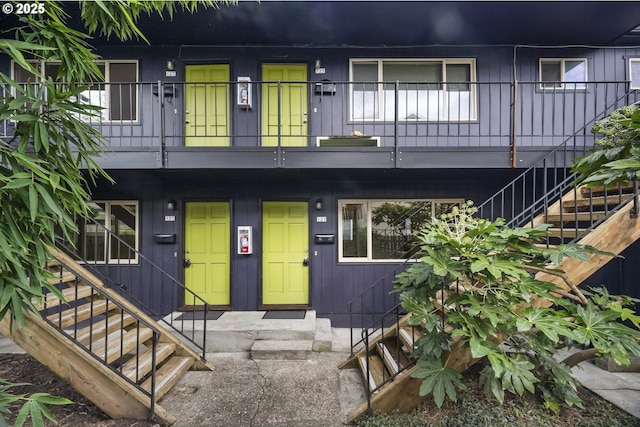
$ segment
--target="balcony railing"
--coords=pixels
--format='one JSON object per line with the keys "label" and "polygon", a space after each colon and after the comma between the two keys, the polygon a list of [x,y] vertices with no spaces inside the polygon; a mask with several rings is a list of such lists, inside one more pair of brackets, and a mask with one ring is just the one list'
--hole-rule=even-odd
{"label": "balcony railing", "polygon": [[[423,150],[483,149],[509,151],[513,166],[521,166],[516,163],[517,150],[558,146],[613,105],[629,104],[638,101],[637,92],[628,90],[628,82],[588,82],[585,89],[541,89],[541,82],[470,82],[453,85],[444,83],[320,82],[249,82],[251,89],[249,98],[243,97],[237,82],[212,83],[158,82],[95,85],[81,95],[82,99],[103,108],[98,117],[83,117],[105,136],[112,151],[151,151],[157,154],[159,167],[167,167],[167,152],[181,152],[191,150],[260,150],[269,152],[284,149],[315,151],[344,149],[363,151],[385,151],[396,165],[410,156],[402,154]],[[15,122],[6,120],[0,123],[0,137],[6,141],[11,139]],[[586,129],[581,137],[589,146],[593,136]],[[11,96],[11,88],[0,89],[4,97]]]}

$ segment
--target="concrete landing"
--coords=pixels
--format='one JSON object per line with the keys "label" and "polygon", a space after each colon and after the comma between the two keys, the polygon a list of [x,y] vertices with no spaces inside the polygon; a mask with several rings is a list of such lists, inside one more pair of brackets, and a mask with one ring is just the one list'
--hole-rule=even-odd
{"label": "concrete landing", "polygon": [[[333,344],[331,324],[329,319],[317,319],[315,310],[305,311],[304,319],[264,319],[265,311],[250,311],[225,312],[217,320],[206,320],[206,344],[208,353],[219,353],[250,352],[251,356],[260,359],[270,359],[293,360],[308,357],[311,352],[325,352],[332,351]],[[173,320],[173,325],[189,334],[193,331],[196,342],[202,337],[205,322],[201,320]],[[164,319],[177,318],[184,313],[175,312]]]}

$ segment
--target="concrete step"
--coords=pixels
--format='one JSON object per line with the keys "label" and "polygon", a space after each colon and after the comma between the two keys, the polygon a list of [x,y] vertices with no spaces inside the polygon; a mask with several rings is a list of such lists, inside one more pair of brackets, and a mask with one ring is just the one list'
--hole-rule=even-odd
{"label": "concrete step", "polygon": [[251,359],[256,360],[305,360],[309,358],[312,352],[313,341],[309,340],[256,340],[251,349]]}

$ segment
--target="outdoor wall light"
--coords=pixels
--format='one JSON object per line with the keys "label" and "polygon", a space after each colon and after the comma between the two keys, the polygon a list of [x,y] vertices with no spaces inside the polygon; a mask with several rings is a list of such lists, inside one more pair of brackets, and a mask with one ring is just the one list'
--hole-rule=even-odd
{"label": "outdoor wall light", "polygon": [[317,199],[315,203],[315,206],[316,210],[322,210],[323,206],[322,201],[322,199]]}
{"label": "outdoor wall light", "polygon": [[320,70],[318,69],[322,68],[321,63],[322,62],[318,59],[316,59],[315,62],[315,70]]}
{"label": "outdoor wall light", "polygon": [[166,64],[166,69],[170,71],[173,71],[175,69],[175,65],[173,60],[168,60]]}
{"label": "outdoor wall light", "polygon": [[167,203],[167,209],[171,211],[175,210],[177,204],[175,200],[169,200]]}

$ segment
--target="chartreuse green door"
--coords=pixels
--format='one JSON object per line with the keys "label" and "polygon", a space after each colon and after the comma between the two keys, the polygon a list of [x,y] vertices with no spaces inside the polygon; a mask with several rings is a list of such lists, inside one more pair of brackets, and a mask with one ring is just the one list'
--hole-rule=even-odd
{"label": "chartreuse green door", "polygon": [[211,65],[187,65],[185,71],[186,76],[185,95],[185,129],[186,133],[185,146],[229,146],[230,141],[229,130],[230,88],[229,84],[230,73],[228,64],[215,64]]}
{"label": "chartreuse green door", "polygon": [[262,304],[267,305],[305,305],[309,304],[308,241],[308,202],[263,202],[263,281]]}
{"label": "chartreuse green door", "polygon": [[300,64],[264,64],[262,68],[263,81],[262,92],[262,120],[263,146],[277,146],[279,139],[282,146],[307,146],[307,136],[308,109],[307,100],[307,66]]}
{"label": "chartreuse green door", "polygon": [[[188,289],[196,293],[209,304],[216,305],[230,305],[230,206],[228,202],[187,202],[186,206],[185,229],[185,283]],[[199,301],[194,301],[192,295],[187,292],[184,305],[198,305]]]}

